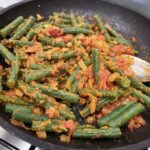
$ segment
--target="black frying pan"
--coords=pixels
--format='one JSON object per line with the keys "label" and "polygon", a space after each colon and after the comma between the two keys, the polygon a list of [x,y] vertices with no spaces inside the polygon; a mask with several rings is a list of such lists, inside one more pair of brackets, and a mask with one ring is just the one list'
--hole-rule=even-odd
{"label": "black frying pan", "polygon": [[[21,15],[26,17],[30,15],[35,15],[39,13],[45,17],[48,17],[49,14],[55,11],[64,11],[69,12],[72,10],[77,13],[84,15],[89,15],[98,14],[107,19],[107,20],[114,28],[128,37],[133,36],[137,37],[138,41],[135,45],[136,49],[140,50],[139,57],[140,57],[148,61],[150,60],[150,50],[149,52],[150,44],[150,20],[134,12],[124,8],[109,3],[103,2],[99,0],[36,0],[34,1],[27,1],[13,6],[6,9],[0,13],[0,28],[4,26],[16,17]],[[34,145],[47,149],[51,150],[56,149],[64,150],[69,149],[122,149],[130,150],[128,149],[137,150],[146,149],[150,144],[150,112],[142,113],[148,124],[145,127],[138,129],[133,132],[128,132],[128,129],[123,129],[123,135],[121,139],[117,140],[86,140],[72,139],[70,144],[66,144],[59,142],[58,136],[49,133],[49,138],[45,140],[38,139],[34,133],[12,126],[9,122],[10,116],[4,112],[3,106],[0,106],[0,125],[4,128],[9,132],[21,138]]]}

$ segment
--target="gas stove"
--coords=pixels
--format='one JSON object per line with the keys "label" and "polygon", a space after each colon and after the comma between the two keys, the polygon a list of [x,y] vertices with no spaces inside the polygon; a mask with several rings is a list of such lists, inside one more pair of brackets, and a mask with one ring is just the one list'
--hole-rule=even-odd
{"label": "gas stove", "polygon": [[32,145],[31,144],[24,141],[10,134],[2,128],[0,126],[0,150],[42,150],[42,149]]}

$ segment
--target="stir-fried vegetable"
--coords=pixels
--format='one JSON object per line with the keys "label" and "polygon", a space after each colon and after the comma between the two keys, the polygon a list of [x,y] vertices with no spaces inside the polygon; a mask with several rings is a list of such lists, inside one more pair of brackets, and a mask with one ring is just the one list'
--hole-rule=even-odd
{"label": "stir-fried vegetable", "polygon": [[[128,125],[129,130],[145,125],[144,118],[140,123],[140,115],[145,109],[145,107],[150,107],[150,88],[135,78],[134,73],[131,68],[133,60],[123,57],[122,54],[133,55],[135,51],[130,41],[113,29],[110,25],[105,23],[102,18],[97,15],[89,19],[82,16],[77,15],[72,12],[69,14],[63,13],[53,13],[47,21],[40,20],[44,17],[38,15],[38,22],[32,15],[27,18],[19,16],[6,26],[0,30],[0,35],[2,38],[0,44],[0,54],[6,64],[0,66],[0,102],[5,108],[5,112],[12,114],[11,123],[14,125],[20,126],[27,129],[27,127],[36,133],[39,138],[46,138],[48,132],[55,132],[59,134],[61,142],[70,142],[70,138],[88,138],[92,139],[99,138],[121,138],[121,127]],[[136,126],[131,122],[136,118]],[[81,120],[83,124],[80,124]]]}

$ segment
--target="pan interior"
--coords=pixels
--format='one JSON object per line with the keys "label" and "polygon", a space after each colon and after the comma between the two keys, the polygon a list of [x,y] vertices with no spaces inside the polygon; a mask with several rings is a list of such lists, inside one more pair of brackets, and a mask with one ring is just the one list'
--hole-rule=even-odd
{"label": "pan interior", "polygon": [[[21,15],[26,17],[30,15],[36,15],[38,12],[46,18],[53,12],[59,12],[61,11],[70,12],[72,11],[78,14],[86,16],[90,16],[96,14],[102,16],[105,20],[107,22],[115,29],[124,35],[128,38],[134,35],[137,39],[137,43],[135,43],[135,47],[139,52],[138,57],[142,58],[150,62],[150,32],[149,28],[150,26],[150,21],[144,17],[133,12],[127,9],[104,2],[97,0],[94,1],[90,0],[82,0],[78,1],[74,0],[46,0],[40,1],[42,0],[37,0],[35,1],[31,1],[12,8],[4,13],[0,14],[0,28],[4,26],[16,17]],[[59,137],[53,134],[49,134],[49,139],[43,140],[36,138],[34,133],[21,129],[13,127],[9,124],[9,120],[10,116],[4,113],[4,109],[1,104],[0,117],[1,115],[1,121],[8,122],[4,124],[4,123],[0,122],[1,125],[10,132],[15,134],[17,133],[19,137],[25,138],[27,140],[33,144],[37,144],[38,146],[45,147],[52,146],[51,143],[58,145],[62,145],[66,147],[72,148],[87,149],[95,149],[102,148],[104,149],[121,147],[126,146],[140,142],[145,140],[150,139],[150,113],[144,111],[143,115],[147,123],[145,127],[138,129],[133,132],[129,132],[124,128],[122,129],[123,135],[121,139],[117,140],[88,140],[72,139],[69,145],[59,142]],[[1,64],[3,64],[3,58],[0,59]],[[25,134],[29,135],[27,139]],[[79,111],[77,107],[75,111]]]}

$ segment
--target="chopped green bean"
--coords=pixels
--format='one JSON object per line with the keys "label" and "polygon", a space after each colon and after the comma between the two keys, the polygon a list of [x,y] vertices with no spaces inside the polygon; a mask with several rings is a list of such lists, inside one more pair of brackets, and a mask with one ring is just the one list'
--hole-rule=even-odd
{"label": "chopped green bean", "polygon": [[95,83],[98,84],[99,84],[99,78],[100,64],[100,50],[98,49],[93,49],[92,52],[93,68],[94,76]]}
{"label": "chopped green bean", "polygon": [[144,111],[145,108],[144,107],[141,103],[135,103],[135,104],[127,109],[123,112],[117,117],[112,120],[108,123],[108,126],[113,127],[120,127],[122,126],[132,118],[137,115]]}
{"label": "chopped green bean", "polygon": [[83,33],[84,34],[88,34],[92,33],[92,31],[88,29],[84,28],[74,27],[67,27],[69,28],[65,28],[63,29],[65,34],[78,34]]}
{"label": "chopped green bean", "polygon": [[101,129],[93,129],[86,128],[82,129],[78,129],[74,131],[73,136],[73,137],[78,138],[86,138],[90,139],[103,138],[119,138],[121,135],[122,134],[119,128],[115,128]]}
{"label": "chopped green bean", "polygon": [[8,35],[20,24],[23,22],[24,18],[21,16],[18,17],[6,26],[2,29],[0,31],[0,35],[4,38],[8,37],[6,36]]}
{"label": "chopped green bean", "polygon": [[24,23],[21,29],[17,30],[11,38],[13,40],[20,39],[23,35],[27,33],[27,32],[32,26],[35,20],[36,19],[32,16],[30,16]]}
{"label": "chopped green bean", "polygon": [[38,89],[42,90],[43,93],[53,97],[63,99],[61,100],[69,101],[71,103],[77,103],[79,99],[79,95],[75,94],[62,90],[58,90],[52,89],[49,87],[36,83],[35,82],[35,87],[40,88]]}
{"label": "chopped green bean", "polygon": [[5,59],[9,62],[15,61],[16,59],[13,53],[10,52],[4,45],[0,43],[0,56],[1,54],[4,58]]}

